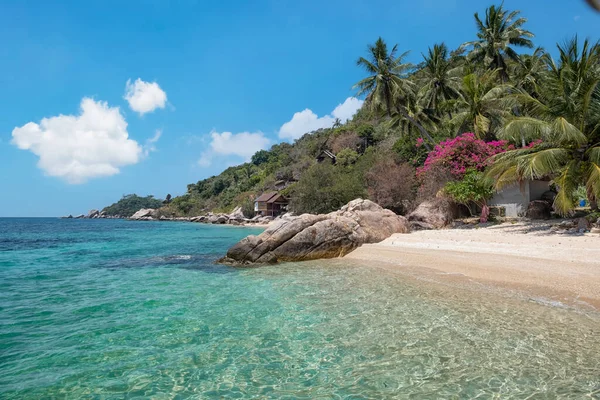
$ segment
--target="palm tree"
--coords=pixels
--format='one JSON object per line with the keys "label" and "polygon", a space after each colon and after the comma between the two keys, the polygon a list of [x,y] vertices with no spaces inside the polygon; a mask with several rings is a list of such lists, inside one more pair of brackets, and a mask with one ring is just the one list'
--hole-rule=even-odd
{"label": "palm tree", "polygon": [[358,90],[357,96],[366,96],[366,104],[374,111],[384,111],[389,118],[394,114],[399,114],[417,127],[423,137],[433,142],[432,138],[424,127],[409,114],[406,109],[406,104],[415,94],[415,84],[409,79],[408,74],[414,68],[410,63],[403,63],[408,51],[396,57],[397,45],[389,52],[386,44],[380,36],[374,44],[368,46],[370,60],[360,57],[357,61],[357,65],[362,67],[371,75],[356,83],[353,88]]}
{"label": "palm tree", "polygon": [[420,71],[422,87],[419,92],[419,97],[423,99],[426,108],[440,115],[438,107],[442,102],[457,98],[459,96],[456,88],[460,85],[459,69],[450,63],[448,47],[443,43],[441,44],[435,44],[433,48],[428,48],[428,54],[423,56],[424,62]]}
{"label": "palm tree", "polygon": [[513,72],[513,81],[515,82],[515,86],[531,95],[532,97],[537,98],[542,89],[541,87],[548,72],[548,55],[542,48],[538,47],[532,55],[521,55],[519,58],[519,62],[515,64]]}
{"label": "palm tree", "polygon": [[521,180],[551,177],[558,188],[558,194],[554,203],[555,210],[564,215],[573,209],[575,200],[573,193],[578,186],[585,186],[591,204],[596,208],[596,202],[600,197],[600,42],[592,44],[586,39],[580,49],[577,37],[558,47],[560,56],[557,63],[549,57],[548,66],[550,71],[539,99],[527,94],[521,94],[520,99],[524,108],[528,115],[515,118],[506,125],[500,133],[501,137],[517,141],[521,136],[528,140],[542,139],[542,143],[530,148],[523,148],[507,152],[495,157],[489,174],[495,177],[497,189]]}
{"label": "palm tree", "polygon": [[358,89],[357,96],[361,96],[366,95],[366,103],[374,110],[384,110],[390,117],[394,109],[394,103],[397,98],[413,90],[414,84],[406,78],[413,65],[403,62],[408,53],[408,51],[396,57],[397,49],[396,44],[389,53],[387,45],[380,36],[374,45],[368,45],[370,60],[360,57],[357,61],[357,65],[364,68],[370,75],[354,85],[353,89]]}
{"label": "palm tree", "polygon": [[506,57],[518,62],[518,55],[511,46],[516,46],[529,48],[533,48],[533,42],[529,39],[535,36],[531,32],[521,28],[527,21],[524,17],[519,17],[520,11],[507,12],[502,5],[499,6],[491,6],[486,9],[486,16],[483,22],[477,13],[474,15],[478,30],[478,40],[465,43],[462,47],[473,47],[468,57],[477,62],[482,62],[488,70],[499,70],[499,77],[504,83],[509,79]]}
{"label": "palm tree", "polygon": [[474,132],[478,138],[493,137],[497,127],[502,126],[504,120],[510,117],[512,105],[517,101],[508,95],[512,90],[512,86],[497,83],[497,71],[490,71],[481,75],[474,73],[464,76],[459,92],[458,99],[446,102],[446,106],[457,111],[450,121],[453,126],[458,127],[457,134],[468,132]]}

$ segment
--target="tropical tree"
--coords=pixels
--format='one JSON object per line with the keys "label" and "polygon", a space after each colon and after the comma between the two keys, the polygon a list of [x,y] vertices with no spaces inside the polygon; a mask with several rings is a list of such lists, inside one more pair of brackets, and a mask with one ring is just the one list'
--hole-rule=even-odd
{"label": "tropical tree", "polygon": [[408,51],[397,57],[397,44],[389,52],[386,44],[380,36],[374,45],[368,46],[370,60],[363,57],[358,58],[357,64],[365,69],[371,75],[356,83],[353,88],[358,90],[357,96],[366,96],[365,100],[368,107],[375,112],[384,112],[390,118],[396,115],[408,121],[418,129],[422,137],[433,143],[433,139],[429,133],[418,120],[414,119],[407,110],[407,106],[415,98],[416,84],[409,77],[409,73],[413,68],[412,64],[403,62],[408,53]]}
{"label": "tropical tree", "polygon": [[455,67],[450,61],[448,47],[443,43],[441,44],[435,44],[433,48],[429,48],[427,55],[423,55],[424,61],[420,73],[420,79],[422,86],[419,92],[419,96],[424,102],[426,108],[439,114],[439,105],[444,102],[458,97],[458,93],[457,88],[460,84],[459,68]]}
{"label": "tropical tree", "polygon": [[361,57],[357,60],[357,65],[365,69],[369,76],[356,83],[353,88],[358,90],[357,96],[366,96],[366,101],[369,107],[375,110],[384,110],[390,117],[394,109],[394,104],[398,97],[406,96],[414,90],[414,84],[408,79],[408,73],[412,70],[412,65],[404,62],[408,52],[396,56],[398,50],[397,45],[394,45],[391,51],[388,51],[387,45],[380,36],[374,45],[368,45],[369,59]]}
{"label": "tropical tree", "polygon": [[519,17],[520,11],[515,11],[509,12],[501,6],[490,6],[486,11],[485,20],[482,21],[478,13],[474,14],[475,19],[478,31],[477,35],[478,39],[464,44],[463,47],[472,48],[468,58],[477,62],[481,62],[487,69],[499,71],[498,77],[504,82],[508,81],[509,77],[507,63],[507,58],[511,59],[518,62],[519,58],[518,53],[511,47],[520,47],[533,48],[533,42],[529,39],[534,37],[533,33],[522,28],[527,21],[524,17]]}
{"label": "tropical tree", "polygon": [[497,71],[490,71],[481,75],[474,73],[464,76],[459,92],[459,97],[455,100],[448,101],[446,106],[456,111],[450,123],[457,128],[457,134],[468,132],[474,132],[478,138],[493,138],[495,131],[502,126],[505,120],[511,116],[511,110],[516,101],[510,94],[513,90],[512,86],[504,84],[497,84]]}
{"label": "tropical tree", "polygon": [[521,55],[518,62],[514,64],[513,73],[513,80],[515,87],[525,91],[533,97],[537,98],[542,90],[541,86],[544,82],[546,76],[548,72],[548,55],[542,48],[538,47],[532,55]]}
{"label": "tropical tree", "polygon": [[564,215],[574,208],[574,193],[578,186],[583,185],[587,188],[588,198],[595,208],[600,195],[600,42],[593,44],[586,39],[581,48],[576,37],[562,45],[558,46],[560,56],[557,63],[549,57],[548,66],[550,71],[539,99],[525,93],[520,95],[522,106],[528,115],[515,118],[508,122],[499,134],[503,138],[517,142],[522,138],[527,141],[541,140],[541,143],[514,150],[495,156],[489,174],[496,178],[497,189],[521,180],[551,177],[559,189],[554,204],[555,210]]}

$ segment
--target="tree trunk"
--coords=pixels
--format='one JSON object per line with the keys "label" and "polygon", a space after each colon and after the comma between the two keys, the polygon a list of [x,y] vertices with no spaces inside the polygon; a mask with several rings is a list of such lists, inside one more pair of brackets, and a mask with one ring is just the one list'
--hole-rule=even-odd
{"label": "tree trunk", "polygon": [[[434,143],[433,139],[421,124],[419,123],[406,112],[403,107],[399,106],[395,107],[397,108],[398,112],[412,124],[417,127],[417,128],[421,133],[421,135],[428,139],[430,143]],[[428,151],[431,151],[432,149],[425,140],[424,144]]]}

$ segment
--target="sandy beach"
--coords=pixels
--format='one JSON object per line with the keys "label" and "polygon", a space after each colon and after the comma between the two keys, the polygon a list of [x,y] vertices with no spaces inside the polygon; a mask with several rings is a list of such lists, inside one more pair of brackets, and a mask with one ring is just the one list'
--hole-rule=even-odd
{"label": "sandy beach", "polygon": [[479,283],[494,287],[516,290],[529,296],[538,297],[566,304],[600,309],[600,234],[559,234],[549,231],[546,224],[507,223],[478,229],[453,229],[434,231],[419,231],[408,234],[396,234],[380,243],[365,245],[345,257],[351,259],[371,262],[375,266],[402,272],[426,275],[434,280]]}

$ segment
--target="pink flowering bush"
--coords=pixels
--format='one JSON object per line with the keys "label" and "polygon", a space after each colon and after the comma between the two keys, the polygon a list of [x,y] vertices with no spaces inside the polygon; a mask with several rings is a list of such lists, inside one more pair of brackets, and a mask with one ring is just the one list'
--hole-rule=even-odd
{"label": "pink flowering bush", "polygon": [[478,171],[482,171],[489,165],[491,156],[513,149],[515,148],[506,141],[496,141],[486,142],[480,139],[477,139],[474,133],[466,133],[453,139],[449,139],[438,144],[428,155],[423,166],[417,170],[417,175],[421,176],[433,169],[445,169],[456,179],[462,179],[467,171],[471,169]]}

